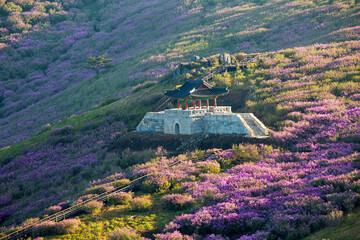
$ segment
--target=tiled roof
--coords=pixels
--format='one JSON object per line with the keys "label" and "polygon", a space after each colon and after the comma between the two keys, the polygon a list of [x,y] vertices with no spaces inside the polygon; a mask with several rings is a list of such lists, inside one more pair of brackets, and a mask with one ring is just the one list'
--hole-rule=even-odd
{"label": "tiled roof", "polygon": [[[170,97],[177,98],[184,98],[192,96],[195,97],[199,96],[203,97],[207,96],[212,97],[210,96],[222,95],[228,93],[228,90],[224,88],[216,88],[212,85],[207,82],[203,80],[194,80],[188,79],[185,84],[184,84],[180,87],[174,90],[170,90],[166,92],[165,91],[165,95]],[[199,89],[199,88],[204,85],[209,88],[202,89]],[[196,96],[194,94],[195,92]]]}
{"label": "tiled roof", "polygon": [[197,90],[191,93],[191,96],[196,97],[210,97],[222,95],[226,94],[230,91],[226,88],[217,88],[213,87],[213,88]]}

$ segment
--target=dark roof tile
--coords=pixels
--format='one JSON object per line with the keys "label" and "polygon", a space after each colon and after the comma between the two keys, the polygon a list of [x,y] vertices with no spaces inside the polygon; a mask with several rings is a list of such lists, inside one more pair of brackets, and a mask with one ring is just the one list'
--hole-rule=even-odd
{"label": "dark roof tile", "polygon": [[[165,95],[170,97],[177,98],[184,98],[192,96],[193,97],[202,96],[200,97],[210,96],[223,95],[229,92],[226,88],[215,88],[214,86],[203,80],[194,80],[188,79],[185,84],[184,84],[180,87],[174,90],[170,90],[165,92]],[[199,88],[203,85],[204,85],[209,88],[199,90]]]}

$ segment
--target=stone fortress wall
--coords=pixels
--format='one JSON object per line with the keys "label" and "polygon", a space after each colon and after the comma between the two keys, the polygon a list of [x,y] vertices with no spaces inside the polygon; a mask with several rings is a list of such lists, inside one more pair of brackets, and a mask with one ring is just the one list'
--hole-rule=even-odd
{"label": "stone fortress wall", "polygon": [[157,112],[148,112],[136,128],[137,132],[148,132],[170,134],[183,134],[187,135],[203,133],[224,134],[242,134],[251,137],[264,137],[268,135],[268,130],[260,120],[252,113],[231,113],[231,107],[227,106],[223,106],[221,107],[206,107],[186,110],[178,109],[166,109],[165,111]]}

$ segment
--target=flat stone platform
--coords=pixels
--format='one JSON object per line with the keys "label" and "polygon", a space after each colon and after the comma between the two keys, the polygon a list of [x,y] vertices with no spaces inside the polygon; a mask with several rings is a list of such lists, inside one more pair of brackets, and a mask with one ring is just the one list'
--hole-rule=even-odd
{"label": "flat stone platform", "polygon": [[222,106],[220,107],[213,107],[191,108],[186,110],[180,109],[169,109],[159,112],[148,112],[139,124],[136,129],[137,132],[146,132],[163,134],[186,135],[209,133],[210,134],[237,134],[249,137],[268,137],[268,130],[260,120],[252,113],[232,113],[230,106]]}

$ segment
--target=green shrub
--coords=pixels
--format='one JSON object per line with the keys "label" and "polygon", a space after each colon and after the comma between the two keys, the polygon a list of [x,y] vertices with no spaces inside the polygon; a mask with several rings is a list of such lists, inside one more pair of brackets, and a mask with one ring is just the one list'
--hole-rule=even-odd
{"label": "green shrub", "polygon": [[96,201],[92,201],[88,203],[84,206],[84,211],[88,213],[95,214],[100,212],[102,207],[105,205],[103,204],[105,203]]}
{"label": "green shrub", "polygon": [[130,204],[130,203],[132,199],[132,195],[131,193],[121,192],[113,195],[109,196],[108,203],[111,205],[126,205]]}
{"label": "green shrub", "polygon": [[332,212],[326,215],[325,221],[326,225],[330,227],[334,227],[340,224],[340,223],[343,218],[343,211],[332,211]]}
{"label": "green shrub", "polygon": [[192,68],[193,68],[197,69],[201,67],[201,63],[197,62],[196,62],[192,64]]}
{"label": "green shrub", "polygon": [[148,180],[144,181],[142,185],[141,186],[141,190],[147,193],[154,193],[159,192],[159,193],[167,191],[171,186],[171,182],[169,180],[167,176],[163,175],[157,175],[159,176],[154,176],[152,177]]}
{"label": "green shrub", "polygon": [[251,144],[243,144],[245,145],[239,144],[241,145],[233,145],[234,155],[234,157],[228,158],[224,158],[219,160],[222,169],[223,168],[228,168],[238,164],[242,164],[248,162],[256,162],[263,159],[263,154],[271,150],[272,148],[268,146],[258,147],[257,145]]}
{"label": "green shrub", "polygon": [[129,184],[130,184],[130,180],[128,179],[122,179],[115,181],[111,183],[113,187],[114,186],[115,188],[122,187],[123,187]]}
{"label": "green shrub", "polygon": [[106,185],[104,184],[102,185],[94,186],[85,190],[85,193],[88,194],[101,194],[114,189],[114,187],[110,185]]}
{"label": "green shrub", "polygon": [[34,5],[34,0],[23,0],[21,3],[21,4],[23,11],[29,11]]}
{"label": "green shrub", "polygon": [[151,208],[152,202],[150,199],[142,197],[135,197],[131,202],[131,206],[132,210],[141,212],[149,210]]}
{"label": "green shrub", "polygon": [[220,164],[216,161],[205,161],[203,162],[199,162],[195,163],[195,167],[197,168],[196,175],[199,175],[203,173],[208,174],[215,174],[220,173]]}
{"label": "green shrub", "polygon": [[19,6],[17,5],[13,2],[8,2],[7,4],[6,2],[6,7],[7,7],[9,12],[18,12],[20,13],[24,10]]}
{"label": "green shrub", "polygon": [[132,152],[129,150],[124,150],[122,153],[122,157],[120,161],[119,162],[119,166],[123,168],[126,168],[136,164],[140,164],[145,162],[155,157],[155,153],[154,152],[150,150],[146,150],[138,152]]}
{"label": "green shrub", "polygon": [[39,218],[28,218],[30,219],[26,219],[22,224],[22,226],[25,226],[30,225],[40,220]]}
{"label": "green shrub", "polygon": [[41,133],[51,130],[51,126],[52,127],[50,123],[46,123],[48,124],[43,125],[40,130],[40,134]]}
{"label": "green shrub", "polygon": [[139,235],[135,229],[124,227],[117,229],[111,233],[109,235],[109,240],[142,240],[143,238]]}

